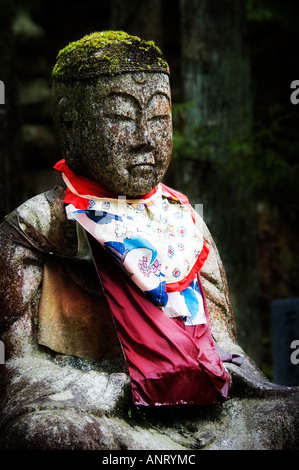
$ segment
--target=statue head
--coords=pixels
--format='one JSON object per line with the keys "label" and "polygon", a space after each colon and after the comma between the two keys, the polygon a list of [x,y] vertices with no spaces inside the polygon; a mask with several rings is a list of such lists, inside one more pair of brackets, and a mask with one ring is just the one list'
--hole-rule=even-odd
{"label": "statue head", "polygon": [[171,101],[169,78],[169,68],[159,48],[151,41],[144,41],[137,37],[118,31],[106,31],[99,33],[94,33],[70,44],[59,52],[53,72],[53,114],[54,124],[63,155],[69,167],[76,173],[92,180],[114,193],[129,196],[143,195],[153,189],[164,177],[170,161],[172,150],[172,134]]}

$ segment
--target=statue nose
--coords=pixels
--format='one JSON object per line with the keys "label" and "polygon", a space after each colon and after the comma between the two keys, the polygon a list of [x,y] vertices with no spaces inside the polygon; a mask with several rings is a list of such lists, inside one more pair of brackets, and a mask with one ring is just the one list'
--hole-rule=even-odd
{"label": "statue nose", "polygon": [[145,114],[142,114],[139,119],[137,124],[136,133],[136,144],[139,148],[139,146],[146,147],[150,149],[154,148],[153,147],[153,144],[149,130],[148,122],[146,118]]}
{"label": "statue nose", "polygon": [[141,115],[137,123],[136,130],[134,138],[134,143],[132,147],[132,158],[131,162],[133,166],[140,165],[155,165],[155,160],[153,152],[154,148],[154,144],[152,140],[151,135],[146,117],[143,115]]}

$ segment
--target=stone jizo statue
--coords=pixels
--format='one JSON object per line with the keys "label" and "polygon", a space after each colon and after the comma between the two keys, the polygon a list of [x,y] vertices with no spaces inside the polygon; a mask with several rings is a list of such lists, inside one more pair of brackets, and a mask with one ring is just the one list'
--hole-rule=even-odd
{"label": "stone jizo statue", "polygon": [[[53,119],[62,154],[55,166],[58,176],[56,187],[27,201],[4,219],[0,227],[1,303],[0,312],[1,339],[5,345],[6,361],[0,368],[1,384],[0,449],[147,449],[246,448],[244,438],[236,438],[235,427],[228,426],[225,416],[246,422],[252,414],[248,399],[265,399],[265,407],[269,406],[268,397],[285,396],[288,419],[293,420],[296,391],[271,384],[237,344],[236,331],[225,274],[217,249],[205,223],[190,205],[187,197],[162,183],[172,155],[171,97],[168,66],[162,53],[155,44],[119,31],[107,31],[87,36],[60,51],[53,72]],[[252,448],[268,448],[269,439],[262,444],[250,430],[247,441]],[[223,425],[228,433],[225,445],[223,439]],[[143,415],[147,415],[147,428],[143,427]],[[288,444],[294,446],[293,435],[289,435]],[[189,426],[191,416],[195,424]]]}

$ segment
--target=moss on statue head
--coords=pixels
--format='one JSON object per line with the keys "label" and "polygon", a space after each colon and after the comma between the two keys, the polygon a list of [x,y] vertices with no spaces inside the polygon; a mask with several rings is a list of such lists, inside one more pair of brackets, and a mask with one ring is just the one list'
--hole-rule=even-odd
{"label": "moss on statue head", "polygon": [[102,32],[95,32],[69,44],[58,53],[57,61],[53,69],[52,75],[53,79],[66,81],[92,78],[101,75],[114,75],[126,72],[161,72],[169,74],[169,68],[160,49],[155,45],[153,41],[145,41],[136,36],[130,35],[123,31],[104,31]]}

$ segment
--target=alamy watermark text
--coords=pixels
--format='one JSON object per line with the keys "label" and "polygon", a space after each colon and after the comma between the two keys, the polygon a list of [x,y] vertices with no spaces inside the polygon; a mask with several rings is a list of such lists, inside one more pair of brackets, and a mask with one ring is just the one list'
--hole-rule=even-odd
{"label": "alamy watermark text", "polygon": [[0,364],[4,364],[5,362],[5,347],[3,341],[0,341]]}
{"label": "alamy watermark text", "polygon": [[297,105],[299,102],[299,80],[293,80],[291,83],[290,88],[295,90],[291,93],[290,98],[292,104]]}
{"label": "alamy watermark text", "polygon": [[3,104],[5,104],[5,86],[3,81],[1,79],[0,82],[0,105]]}
{"label": "alamy watermark text", "polygon": [[295,340],[291,342],[290,348],[294,350],[291,354],[290,357],[291,362],[294,366],[295,365],[299,364],[299,340]]}

